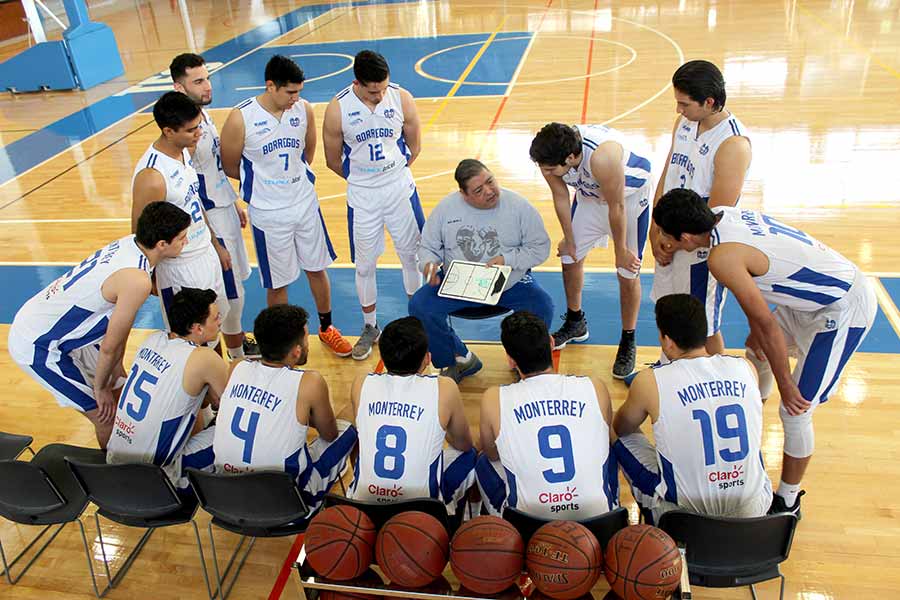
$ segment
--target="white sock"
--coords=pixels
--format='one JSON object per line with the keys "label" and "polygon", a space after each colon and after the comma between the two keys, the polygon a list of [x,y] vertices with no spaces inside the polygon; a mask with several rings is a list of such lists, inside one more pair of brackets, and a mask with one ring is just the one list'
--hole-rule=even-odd
{"label": "white sock", "polygon": [[208,405],[200,411],[200,417],[203,423],[203,428],[206,428],[215,416],[211,406]]}
{"label": "white sock", "polygon": [[236,360],[246,357],[243,348],[243,344],[235,348],[227,348],[228,357],[232,360]]}
{"label": "white sock", "polygon": [[801,488],[801,484],[789,484],[782,480],[781,479],[776,494],[784,499],[786,506],[790,507],[795,504],[799,492]]}
{"label": "white sock", "polygon": [[457,356],[456,359],[457,363],[463,364],[464,363],[470,360],[472,356],[472,352],[469,350],[465,356]]}
{"label": "white sock", "polygon": [[364,322],[365,325],[370,325],[375,328],[377,321],[377,312],[378,311],[374,310],[370,312],[363,312]]}

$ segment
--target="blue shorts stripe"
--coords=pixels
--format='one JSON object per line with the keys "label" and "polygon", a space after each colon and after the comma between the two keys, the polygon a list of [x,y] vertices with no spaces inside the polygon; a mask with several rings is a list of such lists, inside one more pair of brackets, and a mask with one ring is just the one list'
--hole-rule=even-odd
{"label": "blue shorts stripe", "polygon": [[334,261],[337,257],[337,255],[335,251],[329,236],[327,228],[322,214],[321,209],[318,209],[318,214],[322,228],[324,233],[326,245],[330,256]]}
{"label": "blue shorts stripe", "polygon": [[166,316],[168,316],[168,312],[171,306],[174,299],[175,292],[173,287],[166,287],[159,290],[160,296],[162,300]]}
{"label": "blue shorts stripe", "polygon": [[791,280],[807,284],[825,287],[836,287],[845,291],[849,291],[852,284],[822,273],[804,267],[788,277]]}
{"label": "blue shorts stripe", "polygon": [[604,493],[607,499],[609,510],[616,508],[619,503],[619,492],[618,469],[618,465],[616,456],[614,452],[610,451],[603,467],[604,477],[603,485]]}
{"label": "blue shorts stripe", "polygon": [[660,482],[660,476],[646,468],[628,449],[621,440],[617,440],[612,447],[613,452],[617,460],[633,485],[644,494],[650,496],[654,495]]}
{"label": "blue shorts stripe", "polygon": [[716,333],[720,331],[721,325],[722,310],[724,303],[725,291],[725,287],[717,281],[715,290],[713,311],[713,332]]}
{"label": "blue shorts stripe", "polygon": [[625,179],[625,186],[628,188],[633,188],[637,189],[642,187],[645,185],[647,180],[643,178],[634,177],[626,174]]}
{"label": "blue shorts stripe", "polygon": [[446,504],[452,501],[455,493],[465,482],[475,467],[477,456],[477,451],[473,448],[468,451],[459,455],[451,464],[445,467],[441,483],[441,493]]}
{"label": "blue shorts stripe", "polygon": [[501,511],[507,494],[506,489],[506,484],[494,468],[486,455],[482,454],[478,458],[475,465],[476,477],[490,504],[497,512]]}
{"label": "blue shorts stripe", "polygon": [[[226,296],[229,300],[233,300],[239,297],[233,269],[222,269],[224,288],[225,286]],[[216,237],[222,247],[226,247],[223,237]]]}
{"label": "blue shorts stripe", "polygon": [[440,487],[439,479],[441,474],[442,464],[442,455],[438,455],[435,459],[429,466],[429,474],[428,478],[429,486],[429,497],[436,499],[441,499],[440,491]]}
{"label": "blue shorts stripe", "polygon": [[648,207],[644,209],[638,217],[637,222],[637,255],[640,260],[643,256],[643,251],[647,240],[648,234],[650,215],[650,208]]}
{"label": "blue shorts stripe", "polygon": [[86,411],[97,409],[96,400],[76,386],[75,383],[86,384],[82,375],[67,352],[62,351],[64,347],[69,350],[75,349],[102,337],[93,335],[102,324],[103,334],[109,321],[105,318],[83,337],[92,339],[80,344],[77,340],[70,340],[60,345],[60,356],[58,363],[62,376],[49,368],[48,361],[50,354],[49,349],[51,344],[58,341],[75,330],[95,313],[77,306],[73,306],[46,333],[35,340],[33,361],[31,367],[35,374],[51,388]]}
{"label": "blue shorts stripe", "polygon": [[204,175],[197,173],[198,181],[199,185],[198,190],[198,195],[205,210],[210,210],[216,207],[215,206],[214,202],[209,198]]}
{"label": "blue shorts stripe", "polygon": [[336,438],[321,455],[314,465],[316,469],[323,478],[328,476],[331,471],[347,457],[353,448],[357,441],[358,435],[357,429],[351,425]]}
{"label": "blue shorts stripe", "polygon": [[298,449],[284,460],[284,471],[290,474],[296,479],[299,475],[299,457],[304,448],[302,447]]}
{"label": "blue shorts stripe", "polygon": [[[154,455],[153,464],[161,467],[166,465],[168,457],[172,454],[173,443],[174,439],[182,420],[181,416],[162,422],[156,448]],[[123,390],[123,394],[127,391]]]}
{"label": "blue shorts stripe", "polygon": [[517,483],[515,474],[505,467],[504,468],[508,484],[507,501],[507,505],[514,508],[517,506]]}
{"label": "blue shorts stripe", "polygon": [[187,417],[188,421],[182,429],[179,439],[173,444],[165,461],[165,465],[171,464],[175,459],[177,455],[184,447],[187,442],[192,430],[193,424],[197,417],[193,414],[184,416]]}
{"label": "blue shorts stripe", "polygon": [[353,219],[354,217],[354,209],[347,204],[347,216],[348,230],[350,250],[350,255],[351,262],[355,263],[355,247],[353,231],[354,231]]}
{"label": "blue shorts stripe", "polygon": [[847,336],[837,368],[831,380],[819,398],[820,403],[826,402],[831,392],[847,363],[860,344],[866,333],[866,328],[862,327],[849,327]]}
{"label": "blue shorts stripe", "polygon": [[413,192],[409,199],[419,232],[421,233],[425,222],[425,218],[418,193],[417,188],[414,187]]}
{"label": "blue shorts stripe", "polygon": [[262,282],[264,288],[269,289],[273,289],[271,270],[268,257],[264,232],[256,227],[251,225]]}
{"label": "blue shorts stripe", "polygon": [[702,261],[691,265],[690,270],[690,294],[705,305],[707,301],[709,273],[707,261]]}
{"label": "blue shorts stripe", "polygon": [[816,401],[816,395],[821,387],[823,377],[831,356],[833,346],[837,334],[837,330],[816,333],[805,359],[798,384],[799,391],[804,398],[811,402]]}
{"label": "blue shorts stripe", "polygon": [[674,504],[678,504],[677,490],[673,467],[672,463],[664,456],[661,453],[657,452],[662,468],[662,478],[666,486],[666,491],[664,495],[665,500]]}
{"label": "blue shorts stripe", "polygon": [[573,202],[571,209],[571,213],[570,218],[574,220],[575,215],[578,204],[578,202],[576,198]]}
{"label": "blue shorts stripe", "polygon": [[193,453],[184,455],[182,459],[182,468],[183,470],[189,467],[201,470],[205,470],[213,466],[215,462],[215,455],[212,445]]}

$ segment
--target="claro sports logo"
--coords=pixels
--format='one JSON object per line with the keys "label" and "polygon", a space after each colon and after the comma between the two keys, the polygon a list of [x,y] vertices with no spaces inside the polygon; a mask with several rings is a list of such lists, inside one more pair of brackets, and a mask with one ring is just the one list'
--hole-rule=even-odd
{"label": "claro sports logo", "polygon": [[744,466],[742,464],[734,466],[731,470],[714,471],[708,472],[708,479],[710,483],[715,484],[718,488],[722,490],[745,485],[744,478]]}
{"label": "claro sports logo", "polygon": [[395,484],[389,488],[378,486],[374,484],[370,484],[368,487],[368,492],[375,497],[376,501],[384,503],[389,503],[403,497],[403,486],[399,486]]}
{"label": "claro sports logo", "polygon": [[538,496],[539,503],[543,505],[550,505],[550,512],[554,513],[569,510],[575,511],[579,509],[579,505],[575,500],[578,498],[577,487],[570,488],[566,486],[565,491],[561,492],[555,491],[549,491],[541,492]]}

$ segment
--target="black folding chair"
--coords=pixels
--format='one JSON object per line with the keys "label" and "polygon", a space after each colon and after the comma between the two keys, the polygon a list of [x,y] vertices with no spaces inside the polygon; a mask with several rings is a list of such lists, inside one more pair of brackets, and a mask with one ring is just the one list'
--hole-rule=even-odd
{"label": "black folding chair", "polygon": [[[601,546],[605,550],[610,538],[617,532],[629,525],[627,508],[620,507],[608,512],[591,518],[576,520],[595,535]],[[514,508],[506,506],[503,512],[503,518],[509,522],[518,530],[526,544],[537,529],[552,520],[528,515]]]}
{"label": "black folding chair", "polygon": [[[65,464],[64,456],[75,456],[84,462],[105,463],[105,453],[99,450],[62,444],[51,444],[41,449],[29,462],[10,460],[0,460],[0,516],[19,524],[45,527],[10,563],[0,542],[0,555],[3,565],[3,572],[10,584],[16,584],[68,523],[76,521],[84,534],[83,523],[78,519],[88,504],[87,496]],[[49,538],[43,542],[35,554],[15,578],[11,574],[11,569],[53,526],[58,526]]]}
{"label": "black folding chair", "polygon": [[34,452],[30,446],[33,440],[31,436],[22,435],[0,432],[0,460],[15,460],[26,450],[31,453],[33,458]]}
{"label": "black folding chair", "polygon": [[742,519],[711,517],[679,510],[664,513],[660,518],[659,527],[666,532],[680,545],[684,545],[691,584],[702,587],[721,588],[749,586],[753,599],[757,598],[754,584],[780,577],[780,599],[784,597],[785,578],[778,566],[788,558],[797,522],[796,516],[790,513],[781,513],[755,518]]}
{"label": "black folding chair", "polygon": [[[308,524],[309,512],[291,475],[284,472],[260,472],[240,474],[212,474],[188,467],[187,473],[202,508],[213,517],[208,526],[219,596],[223,600],[229,595],[257,538],[284,537],[304,532]],[[242,536],[230,558],[224,571],[220,572],[213,534],[213,525]],[[251,539],[231,578],[231,582],[225,587],[225,582],[247,537]]]}
{"label": "black folding chair", "polygon": [[[101,592],[98,587],[89,546],[83,527],[82,536],[95,593],[99,599],[118,585],[131,567],[150,537],[157,528],[189,523],[193,525],[200,556],[201,566],[209,597],[214,597],[210,584],[197,525],[193,520],[198,504],[192,493],[178,494],[167,476],[160,467],[150,464],[92,464],[79,460],[75,456],[67,455],[66,461],[87,496],[100,509],[94,514],[103,562],[108,584]],[[100,525],[99,516],[126,526],[147,529],[115,575],[111,576]]]}

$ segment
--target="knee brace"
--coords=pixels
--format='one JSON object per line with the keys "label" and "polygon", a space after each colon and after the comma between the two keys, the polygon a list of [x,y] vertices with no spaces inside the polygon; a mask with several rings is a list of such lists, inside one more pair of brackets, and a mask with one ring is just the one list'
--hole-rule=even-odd
{"label": "knee brace", "polygon": [[240,334],[243,330],[241,321],[244,302],[243,293],[239,293],[238,297],[234,299],[229,299],[229,310],[221,325],[221,332],[228,335]]}
{"label": "knee brace", "polygon": [[402,271],[404,286],[407,295],[410,296],[416,292],[422,283],[422,276],[418,269],[418,261],[415,253],[398,253],[402,267]]}
{"label": "knee brace", "polygon": [[762,400],[766,400],[770,395],[774,386],[774,376],[768,361],[759,359],[755,353],[750,348],[746,348],[745,357],[753,364],[757,371],[759,380],[759,387]]}
{"label": "knee brace", "polygon": [[812,456],[814,449],[814,430],[812,420],[812,408],[799,415],[790,415],[780,403],[779,414],[784,428],[784,445],[783,452],[787,455],[798,459]]}
{"label": "knee brace", "polygon": [[355,282],[359,301],[361,306],[370,306],[376,303],[377,297],[377,291],[375,263],[362,263],[357,262],[355,272]]}

